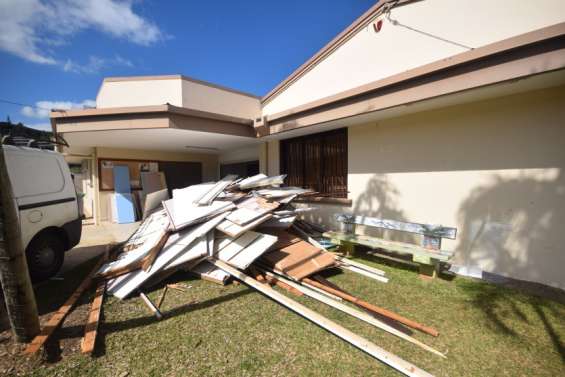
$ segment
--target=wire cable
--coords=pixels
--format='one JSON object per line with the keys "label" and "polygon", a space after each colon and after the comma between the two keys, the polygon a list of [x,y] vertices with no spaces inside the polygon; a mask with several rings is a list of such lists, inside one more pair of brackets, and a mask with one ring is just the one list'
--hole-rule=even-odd
{"label": "wire cable", "polygon": [[423,31],[409,26],[401,23],[397,20],[391,18],[390,15],[391,14],[390,9],[386,12],[386,18],[395,26],[399,26],[431,38],[438,40],[463,48],[470,50],[473,50],[474,48],[442,37]]}

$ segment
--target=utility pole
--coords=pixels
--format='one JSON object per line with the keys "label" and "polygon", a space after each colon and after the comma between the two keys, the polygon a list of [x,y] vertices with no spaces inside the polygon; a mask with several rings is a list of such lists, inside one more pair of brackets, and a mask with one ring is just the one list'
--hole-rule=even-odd
{"label": "utility pole", "polygon": [[0,276],[0,281],[2,285],[4,298],[12,330],[17,342],[27,342],[40,332],[39,320],[34,293],[27,265],[26,255],[23,249],[19,219],[14,196],[6,164],[3,146],[0,141]]}

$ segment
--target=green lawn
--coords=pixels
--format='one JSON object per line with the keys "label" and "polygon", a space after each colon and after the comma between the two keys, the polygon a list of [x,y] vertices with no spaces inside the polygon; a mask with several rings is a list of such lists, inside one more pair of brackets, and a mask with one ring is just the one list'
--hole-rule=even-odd
{"label": "green lawn", "polygon": [[[183,279],[185,284],[193,286],[185,293],[169,289],[163,307],[167,319],[156,322],[138,297],[123,302],[107,297],[104,308],[105,319],[101,326],[99,354],[93,358],[81,355],[78,350],[64,354],[61,362],[37,365],[27,371],[35,376],[119,376],[127,373],[131,376],[392,376],[398,373],[334,336],[243,285],[223,287],[183,275],[175,275],[172,280]],[[441,334],[437,339],[417,332],[414,336],[443,352],[447,352],[447,359],[442,359],[415,346],[319,303],[304,297],[297,300],[391,352],[438,376],[565,376],[565,305],[489,284],[466,279],[423,281],[412,271],[368,262],[387,271],[391,282],[383,284],[349,272],[331,276],[330,280],[347,290],[371,302],[438,329]],[[83,329],[74,323],[65,325],[64,336],[78,344]],[[43,287],[44,292],[58,292],[71,284],[68,279],[58,287]],[[157,288],[148,295],[156,301],[161,290]],[[86,311],[80,309],[74,317],[86,316]]]}

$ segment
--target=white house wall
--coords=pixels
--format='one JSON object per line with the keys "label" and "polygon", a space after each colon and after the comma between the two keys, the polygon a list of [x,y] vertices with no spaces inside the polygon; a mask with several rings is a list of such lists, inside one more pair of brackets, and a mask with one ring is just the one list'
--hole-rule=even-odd
{"label": "white house wall", "polygon": [[565,275],[561,272],[565,262],[563,225],[565,221],[565,127],[565,86],[555,88],[451,107],[350,127],[348,131],[348,188],[352,206],[307,204],[318,209],[307,215],[307,219],[326,224],[329,228],[340,229],[333,219],[334,214],[342,212],[414,222],[441,224],[458,228],[457,240],[444,240],[443,248],[455,251],[454,264],[477,267],[484,271],[565,288]]}
{"label": "white house wall", "polygon": [[[375,34],[371,25],[364,28],[313,68],[264,105],[263,115],[273,114],[356,87],[466,51],[467,49],[429,37],[401,26],[394,25],[383,17],[384,24],[380,32]],[[391,18],[412,28],[474,48],[480,47],[498,41],[565,21],[565,2],[558,0],[525,1],[521,0],[425,0],[394,8],[391,12]]]}
{"label": "white house wall", "polygon": [[120,81],[104,81],[99,91],[96,101],[97,108],[129,107],[138,106],[162,105],[167,103],[181,107],[183,106],[181,79],[164,79],[128,80]]}

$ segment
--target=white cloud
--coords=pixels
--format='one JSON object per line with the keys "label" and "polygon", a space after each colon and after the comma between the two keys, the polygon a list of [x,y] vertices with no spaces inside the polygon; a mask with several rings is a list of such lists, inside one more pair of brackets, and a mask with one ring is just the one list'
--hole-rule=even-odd
{"label": "white cloud", "polygon": [[83,64],[77,63],[71,59],[67,59],[63,66],[63,70],[66,72],[83,73],[90,74],[99,72],[102,69],[106,67],[119,66],[132,67],[134,66],[132,62],[118,55],[113,58],[103,58],[95,56],[90,56],[87,63]]}
{"label": "white cloud", "polygon": [[[53,48],[66,44],[71,36],[83,30],[92,29],[137,44],[147,46],[165,38],[164,33],[152,22],[135,13],[133,9],[134,2],[129,0],[0,0],[0,49],[32,62],[43,64],[59,64],[58,60],[53,55]],[[67,62],[60,62],[63,66]]]}
{"label": "white cloud", "polygon": [[49,118],[49,114],[52,109],[60,109],[64,110],[75,109],[81,109],[87,107],[95,107],[97,103],[93,100],[85,100],[81,102],[63,101],[39,101],[35,103],[36,107],[26,106],[22,107],[21,112],[22,115],[32,118],[45,119]]}

